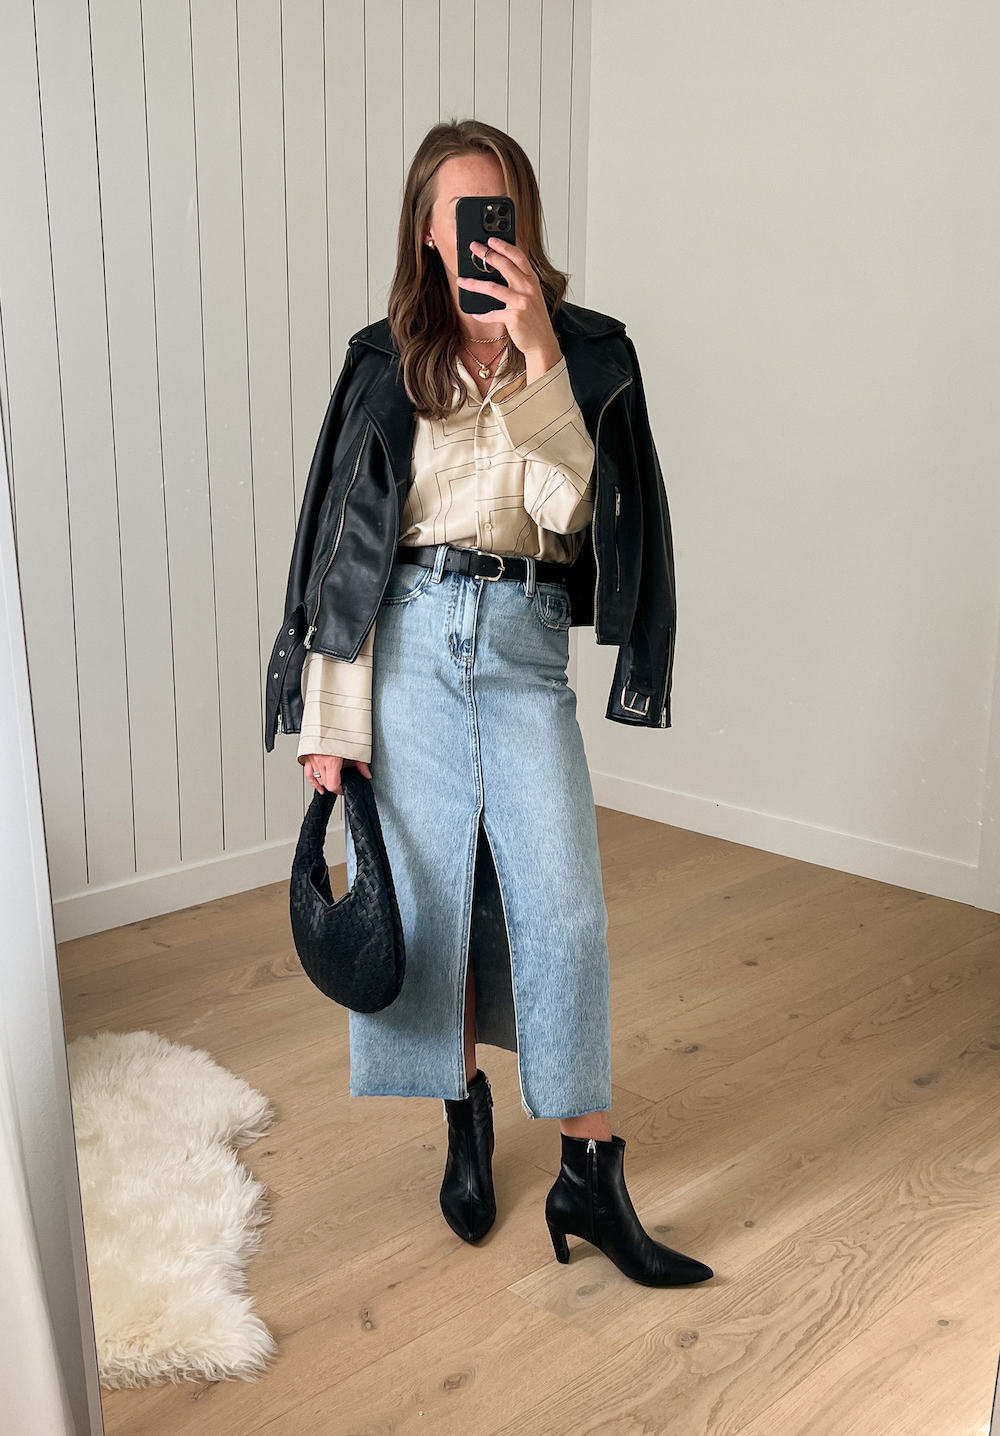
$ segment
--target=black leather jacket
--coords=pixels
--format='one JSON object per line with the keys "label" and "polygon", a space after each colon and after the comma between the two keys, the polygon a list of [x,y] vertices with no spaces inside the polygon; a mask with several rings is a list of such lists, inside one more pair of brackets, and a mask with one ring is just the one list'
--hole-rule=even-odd
{"label": "black leather jacket", "polygon": [[[414,423],[413,406],[398,375],[398,354],[386,317],[357,331],[349,340],[344,366],[331,396],[310,467],[297,525],[286,590],[284,618],[273,648],[266,679],[265,748],[273,750],[275,732],[300,733],[302,714],[301,673],[307,648],[353,662],[375,619],[395,555],[401,511],[410,481]],[[620,645],[605,716],[612,721],[647,727],[669,727],[675,624],[674,560],[668,506],[649,420],[636,352],[622,320],[564,301],[551,320],[567,363],[569,380],[595,448],[594,509],[589,538],[566,573],[573,625],[593,624],[597,643]]]}

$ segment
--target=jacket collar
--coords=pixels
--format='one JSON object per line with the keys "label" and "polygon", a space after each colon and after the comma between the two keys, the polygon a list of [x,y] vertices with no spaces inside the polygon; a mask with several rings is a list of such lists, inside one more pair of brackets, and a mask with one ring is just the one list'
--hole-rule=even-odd
{"label": "jacket collar", "polygon": [[[601,312],[563,301],[552,318],[553,328],[560,340],[572,388],[590,435],[595,436],[597,420],[606,401],[633,378],[624,345],[620,342],[598,343],[625,330],[624,322]],[[361,403],[381,436],[391,462],[397,486],[404,493],[409,485],[414,423],[413,407],[400,377],[398,362],[387,363],[363,393]],[[357,331],[349,342],[374,349],[398,361],[398,353],[387,316]]]}

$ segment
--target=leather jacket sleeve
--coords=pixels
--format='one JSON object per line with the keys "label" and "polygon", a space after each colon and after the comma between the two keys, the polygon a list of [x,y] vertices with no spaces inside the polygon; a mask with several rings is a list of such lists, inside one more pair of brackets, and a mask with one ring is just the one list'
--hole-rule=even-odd
{"label": "leather jacket sleeve", "polygon": [[354,368],[355,348],[349,343],[343,366],[330,398],[314,451],[300,509],[285,595],[285,617],[289,617],[297,606],[304,601],[313,556],[318,518],[327,494],[334,450],[342,424],[344,407]]}
{"label": "leather jacket sleeve", "polygon": [[664,483],[650,424],[639,363],[632,339],[624,332],[622,337],[629,350],[634,376],[630,398],[630,430],[642,506],[642,553],[637,604],[629,641],[621,646],[606,714],[612,720],[652,727],[671,726],[671,694],[676,618],[675,578],[671,523]]}
{"label": "leather jacket sleeve", "polygon": [[264,738],[266,751],[273,751],[276,731],[299,732],[301,724],[303,704],[300,681],[305,654],[304,641],[306,629],[305,596],[311,568],[318,520],[329,485],[333,452],[341,427],[356,358],[355,346],[349,342],[343,366],[330,398],[312,459],[297,522],[286,587],[283,622],[275,640],[266,672]]}

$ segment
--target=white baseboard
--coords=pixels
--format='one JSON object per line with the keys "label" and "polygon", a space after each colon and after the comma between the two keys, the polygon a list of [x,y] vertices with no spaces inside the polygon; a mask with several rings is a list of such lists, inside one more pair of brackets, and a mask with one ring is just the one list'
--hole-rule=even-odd
{"label": "white baseboard", "polygon": [[[728,805],[599,772],[590,773],[597,805],[689,830],[994,911],[1000,911],[998,887],[985,881],[978,868],[943,856],[894,846],[856,835],[821,828],[784,817]],[[56,941],[60,942],[289,879],[296,839],[284,841],[73,895],[54,902]],[[331,867],[345,862],[344,823],[330,821],[325,852]]]}
{"label": "white baseboard", "polygon": [[[53,903],[54,920],[57,943],[195,905],[289,879],[298,833],[291,838],[252,849],[137,877],[128,882],[112,884],[65,897]],[[343,821],[340,816],[331,819],[326,833],[325,852],[329,866],[345,863],[346,855]]]}
{"label": "white baseboard", "polygon": [[822,828],[781,816],[719,803],[694,795],[676,792],[607,774],[590,772],[597,805],[838,870],[1000,912],[1000,893],[983,879],[978,867],[940,855],[899,847],[857,835]]}

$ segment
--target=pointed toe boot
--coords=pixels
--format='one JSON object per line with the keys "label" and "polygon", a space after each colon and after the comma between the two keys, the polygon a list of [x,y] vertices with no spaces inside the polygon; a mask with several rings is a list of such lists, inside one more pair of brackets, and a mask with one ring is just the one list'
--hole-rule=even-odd
{"label": "pointed toe boot", "polygon": [[566,1234],[575,1234],[597,1246],[628,1278],[648,1286],[681,1286],[703,1281],[715,1275],[710,1267],[653,1239],[643,1230],[624,1181],[625,1138],[615,1135],[606,1140],[562,1135],[561,1170],[546,1198],[545,1216],[557,1259],[565,1264],[570,1258]]}
{"label": "pointed toe boot", "polygon": [[455,1233],[470,1243],[480,1239],[493,1225],[497,1213],[492,1174],[494,1139],[492,1112],[493,1101],[489,1083],[481,1068],[467,1084],[469,1095],[463,1099],[444,1099],[448,1122],[448,1154],[440,1195],[440,1204],[446,1220]]}

